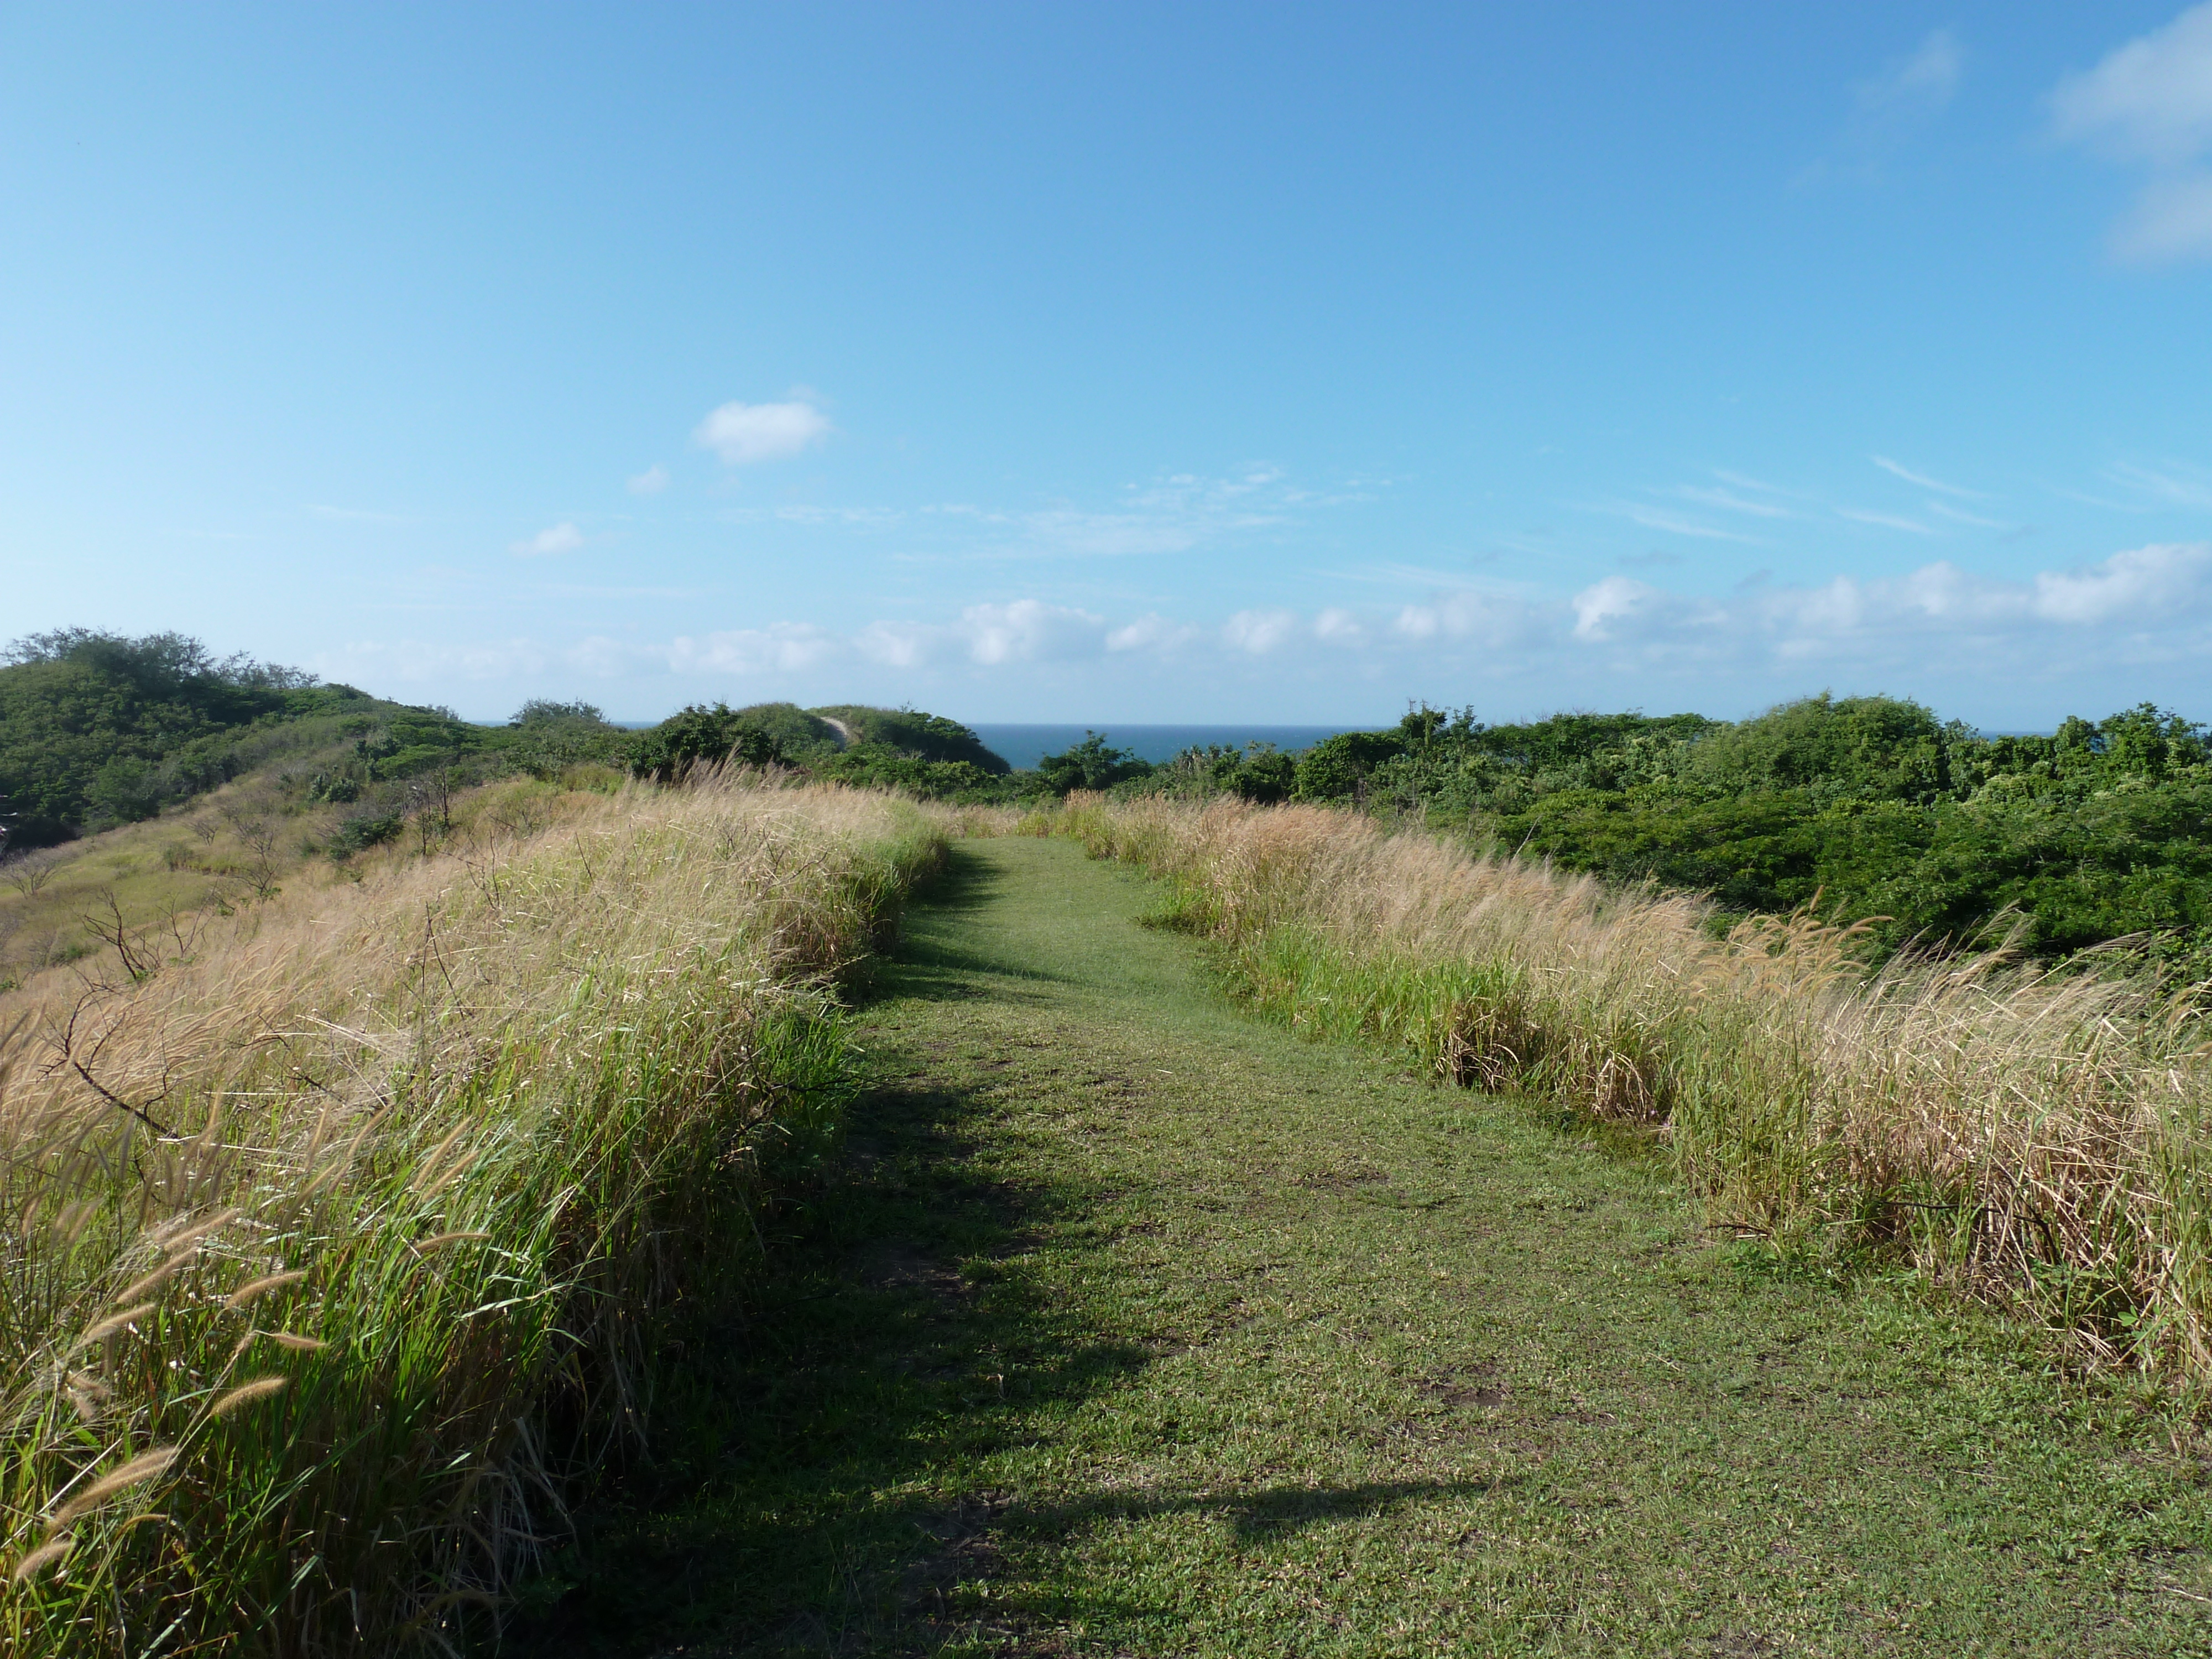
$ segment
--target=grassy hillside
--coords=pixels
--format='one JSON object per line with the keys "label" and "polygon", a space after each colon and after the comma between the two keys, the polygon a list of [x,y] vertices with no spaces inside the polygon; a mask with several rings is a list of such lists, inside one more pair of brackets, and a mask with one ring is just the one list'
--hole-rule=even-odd
{"label": "grassy hillside", "polygon": [[611,789],[626,772],[666,781],[700,765],[778,766],[832,780],[946,800],[1000,799],[1019,784],[964,726],[930,714],[842,706],[838,724],[787,703],[688,708],[644,733],[615,727],[590,703],[532,700],[504,725],[484,726],[239,658],[218,661],[197,641],[171,633],[137,639],[76,629],[21,641],[0,673],[0,815],[8,839],[0,866],[0,988],[99,951],[117,931],[259,902],[295,884],[326,885],[376,848],[404,842],[422,856],[476,834],[473,812],[457,812],[455,802],[476,786],[518,775],[586,790]]}
{"label": "grassy hillside", "polygon": [[1659,1139],[1716,1223],[1818,1255],[1902,1251],[1937,1277],[2020,1310],[2065,1339],[2078,1360],[2124,1361],[2203,1387],[2211,1382],[2212,1070],[2202,1040],[2200,998],[2147,974],[2058,972],[2003,957],[1893,958],[1876,972],[1853,964],[1849,936],[1802,919],[1747,921],[1717,939],[1707,908],[1689,896],[1627,894],[1520,859],[1475,856],[1449,838],[1399,832],[1338,811],[1083,797],[1039,823],[1173,881],[1170,920],[1216,942],[1218,967],[1243,1000],[1309,1036],[1378,1044],[1406,1054],[1439,1081],[1541,1097]]}
{"label": "grassy hillside", "polygon": [[198,642],[172,634],[132,639],[71,629],[18,641],[0,676],[0,796],[13,813],[9,838],[16,847],[51,845],[79,831],[150,817],[164,804],[204,792],[252,763],[238,751],[243,737],[314,714],[338,713],[361,695],[343,687],[315,688],[307,675],[240,659],[216,661]]}
{"label": "grassy hillside", "polygon": [[992,776],[1006,776],[1011,770],[1006,761],[986,747],[969,728],[949,719],[907,708],[893,710],[860,705],[836,705],[811,710],[815,716],[837,720],[849,730],[855,744],[873,744],[933,763],[968,764]]}
{"label": "grassy hillside", "polygon": [[15,1656],[170,1652],[455,1652],[484,1628],[479,1613],[543,1550],[580,1483],[637,1447],[670,1344],[726,1300],[758,1255],[762,1208],[829,1143],[841,1094],[830,975],[864,953],[913,881],[936,863],[944,831],[916,806],[840,791],[699,786],[593,794],[514,777],[451,802],[456,832],[441,850],[385,846],[354,860],[359,881],[331,878],[179,924],[128,928],[82,962],[0,995],[0,1191],[11,1244],[0,1253],[0,1650]]}
{"label": "grassy hillside", "polygon": [[432,778],[441,791],[517,770],[550,776],[566,765],[622,761],[625,735],[588,705],[531,702],[506,726],[478,726],[445,710],[395,703],[343,685],[319,685],[303,672],[235,658],[216,660],[199,642],[173,633],[135,638],[71,629],[17,641],[0,674],[0,801],[9,813],[8,846],[17,853],[160,816],[250,773],[267,773],[279,793],[297,807],[345,806],[355,847],[381,837],[406,809],[411,786]]}

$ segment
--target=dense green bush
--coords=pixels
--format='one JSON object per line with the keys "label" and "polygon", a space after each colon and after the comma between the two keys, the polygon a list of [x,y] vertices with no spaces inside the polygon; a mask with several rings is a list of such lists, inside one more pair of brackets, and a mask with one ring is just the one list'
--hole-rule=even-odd
{"label": "dense green bush", "polygon": [[1378,767],[1407,753],[1407,735],[1398,732],[1346,732],[1327,739],[1303,752],[1295,763],[1293,793],[1300,800],[1325,801],[1349,800],[1364,798],[1365,782]]}
{"label": "dense green bush", "polygon": [[313,688],[311,676],[237,657],[217,660],[200,642],[171,632],[137,638],[72,628],[30,636],[12,645],[0,672],[0,793],[13,804],[13,841],[22,847],[52,844],[88,828],[149,817],[167,801],[183,799],[235,775],[225,751],[229,737],[259,722],[283,720],[337,695],[359,696],[346,688]]}
{"label": "dense green bush", "polygon": [[404,819],[397,813],[373,813],[358,814],[345,820],[331,836],[326,848],[331,857],[340,861],[371,847],[396,839],[403,828]]}
{"label": "dense green bush", "polygon": [[713,706],[690,705],[634,741],[630,752],[631,769],[637,775],[664,782],[678,781],[701,766],[731,764],[757,766],[781,765],[788,758],[775,737],[741,712],[719,702]]}
{"label": "dense green bush", "polygon": [[1268,743],[1255,741],[1242,750],[1228,745],[1196,745],[1185,750],[1146,775],[1147,792],[1190,798],[1231,794],[1261,804],[1273,804],[1291,798],[1295,781],[1297,758]]}
{"label": "dense green bush", "polygon": [[1000,801],[1007,798],[1006,780],[969,762],[933,760],[871,741],[810,760],[807,769],[811,775],[859,787],[897,789],[919,798],[960,803]]}
{"label": "dense green bush", "polygon": [[1036,771],[1043,790],[1061,797],[1075,790],[1103,791],[1126,781],[1150,776],[1154,768],[1129,750],[1113,748],[1096,732],[1087,732],[1085,738],[1061,753],[1042,757]]}
{"label": "dense green bush", "polygon": [[1396,730],[1331,738],[1299,757],[1297,794],[1415,818],[1573,870],[1711,893],[1726,916],[1789,911],[1811,902],[1844,920],[1875,918],[1870,935],[1880,943],[1960,941],[2017,927],[2026,949],[2052,957],[2135,933],[2161,933],[2154,951],[2194,959],[2212,921],[2212,757],[2203,728],[2148,704],[2098,721],[2073,719],[2051,736],[1987,738],[1907,701],[1820,696],[1734,725],[1698,717],[1570,714],[1519,726],[1486,726],[1469,714],[1417,709]]}

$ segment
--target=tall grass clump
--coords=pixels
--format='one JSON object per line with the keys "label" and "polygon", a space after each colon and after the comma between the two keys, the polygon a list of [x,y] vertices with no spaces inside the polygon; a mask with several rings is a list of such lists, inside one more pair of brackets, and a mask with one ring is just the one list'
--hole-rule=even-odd
{"label": "tall grass clump", "polygon": [[0,1003],[0,1651],[10,1656],[450,1650],[558,1530],[577,1480],[637,1441],[653,1382],[654,1351],[690,1307],[724,1297],[757,1250],[756,1213],[785,1164],[820,1147],[834,1126],[840,1056],[832,976],[865,952],[910,884],[942,856],[944,833],[925,808],[831,788],[780,789],[708,778],[680,790],[561,796],[503,821],[528,829],[237,913],[216,933],[147,934],[88,973],[50,973]]}
{"label": "tall grass clump", "polygon": [[2117,954],[2053,970],[1997,951],[1964,955],[1899,954],[1874,970],[1862,966],[1851,934],[1805,916],[1752,919],[1717,939],[1696,896],[1615,888],[1326,808],[1075,797],[1057,816],[1027,827],[1079,836],[1094,855],[1130,860],[1171,881],[1174,920],[1214,941],[1232,989],[1255,1006],[1316,1036],[1392,1043],[1451,1083],[1545,1095],[1603,1121],[1650,1127],[1717,1219],[1801,1249],[1899,1248],[1936,1275],[2041,1320],[2086,1359],[2133,1363],[2198,1385],[2212,1378],[2211,1066],[2196,989],[2169,987]]}

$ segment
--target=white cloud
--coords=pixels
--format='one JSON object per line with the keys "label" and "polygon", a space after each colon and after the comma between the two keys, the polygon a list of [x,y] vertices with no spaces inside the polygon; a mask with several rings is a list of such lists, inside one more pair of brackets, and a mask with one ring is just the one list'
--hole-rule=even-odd
{"label": "white cloud", "polygon": [[2114,160],[2148,165],[2154,173],[2112,234],[2113,250],[2122,258],[2151,262],[2212,256],[2212,175],[2197,166],[2212,148],[2212,0],[2182,13],[2172,21],[2111,52],[2093,70],[2067,76],[2052,93],[2053,130],[2059,138],[2081,143]]}
{"label": "white cloud", "polygon": [[1673,596],[1632,578],[1611,575],[1575,594],[1570,602],[1575,618],[1572,632],[1576,639],[1594,642],[1609,641],[1625,629],[1648,625],[1651,619],[1679,608]]}
{"label": "white cloud", "polygon": [[1956,91],[1962,66],[1962,52],[1949,30],[1937,30],[1929,36],[1913,55],[1883,75],[1861,85],[1855,94],[1862,111],[1904,107],[1923,112],[1937,111],[1947,106]]}
{"label": "white cloud", "polygon": [[1315,619],[1313,631],[1315,638],[1323,643],[1342,647],[1356,647],[1365,642],[1366,630],[1352,611],[1340,608],[1332,607],[1322,611]]}
{"label": "white cloud", "polygon": [[2099,564],[2070,573],[2039,573],[2034,579],[2033,611],[2043,619],[2063,623],[2094,624],[2124,617],[2145,622],[2164,613],[2179,613],[2203,608],[2212,583],[2212,545],[2197,544],[2154,544],[2113,555]]}
{"label": "white cloud", "polygon": [[570,666],[600,678],[612,678],[636,669],[646,655],[635,647],[605,635],[594,635],[580,641],[562,653],[563,661]]}
{"label": "white cloud", "polygon": [[1502,652],[1526,643],[1540,635],[1545,625],[1540,607],[1521,595],[1460,587],[1443,592],[1425,603],[1404,605],[1391,623],[1391,631],[1400,639],[1419,645],[1436,641],[1446,646],[1469,645],[1492,652]]}
{"label": "white cloud", "polygon": [[1793,696],[1828,683],[1929,696],[1940,684],[2083,686],[2101,674],[2123,689],[2146,685],[2145,669],[2185,678],[2212,652],[2212,543],[2141,545],[2081,567],[1998,578],[1938,560],[1893,578],[1841,577],[1802,585],[1749,581],[1724,594],[1684,592],[1615,574],[1566,595],[1464,585],[1396,610],[1249,608],[1211,628],[1151,612],[1118,626],[1085,610],[1031,599],[969,606],[942,620],[878,620],[851,632],[802,623],[770,623],[647,643],[593,635],[561,648],[520,638],[438,646],[413,642],[354,646],[312,664],[322,673],[356,683],[403,682],[467,696],[470,686],[503,682],[516,697],[542,687],[550,669],[621,683],[641,708],[666,702],[684,680],[752,679],[760,696],[802,675],[890,701],[922,693],[933,675],[996,683],[1001,702],[1046,684],[1139,687],[1176,695],[1237,678],[1272,696],[1325,689],[1489,685],[1526,705],[1610,695],[1711,700]]}
{"label": "white cloud", "polygon": [[880,621],[867,625],[854,637],[854,644],[865,658],[885,666],[907,670],[963,658],[977,666],[994,667],[1012,663],[1073,659],[1097,655],[1108,647],[1104,618],[1082,611],[1031,599],[1003,605],[986,604],[965,607],[957,623],[944,624]]}
{"label": "white cloud", "polygon": [[629,493],[639,495],[658,495],[666,488],[670,481],[670,475],[663,465],[655,464],[641,473],[629,477],[626,481],[626,487]]}
{"label": "white cloud", "polygon": [[1115,653],[1144,650],[1167,651],[1185,645],[1199,636],[1200,630],[1188,624],[1178,623],[1153,611],[1107,634],[1105,640],[1106,649]]}
{"label": "white cloud", "polygon": [[754,675],[796,672],[816,667],[840,653],[843,643],[824,629],[811,624],[779,623],[766,628],[716,631],[699,639],[679,635],[667,649],[668,666],[674,672]]}
{"label": "white cloud", "polygon": [[1255,655],[1267,654],[1289,641],[1298,629],[1298,618],[1287,610],[1246,610],[1234,614],[1222,628],[1222,639],[1231,648]]}
{"label": "white cloud", "polygon": [[1006,605],[983,605],[968,607],[963,613],[959,631],[966,636],[969,657],[979,665],[994,665],[1008,662],[1063,659],[1093,654],[1103,647],[1103,618],[1082,611],[1024,599]]}
{"label": "white cloud", "polygon": [[2204,649],[2212,623],[2212,544],[2146,545],[2072,571],[2042,571],[2021,580],[1979,575],[1941,560],[1896,578],[1864,580],[1843,575],[1810,586],[1747,583],[1727,599],[1671,592],[1623,575],[1608,576],[1560,602],[1462,591],[1401,611],[1390,631],[1400,649],[1437,653],[1474,647],[1477,664],[1502,672],[1565,673],[1585,653],[1598,649],[1608,661],[1700,672],[1790,672],[1815,661],[1844,671],[1921,672],[1936,666],[2040,675],[2100,660],[2179,659]]}
{"label": "white cloud", "polygon": [[1612,637],[1611,624],[1634,617],[1638,611],[1646,608],[1657,593],[1648,586],[1625,577],[1609,577],[1575,595],[1571,602],[1576,616],[1573,633],[1583,640],[1601,641]]}
{"label": "white cloud", "polygon": [[798,402],[753,404],[730,401],[711,411],[694,431],[694,441],[698,447],[714,451],[726,465],[748,465],[794,456],[824,440],[833,428],[828,419],[809,403]]}
{"label": "white cloud", "polygon": [[922,666],[933,654],[933,647],[945,630],[918,623],[878,620],[863,628],[853,641],[863,657],[878,665],[899,670]]}
{"label": "white cloud", "polygon": [[585,538],[574,523],[565,521],[538,532],[536,536],[510,544],[509,551],[520,556],[538,556],[560,555],[577,550],[585,544]]}
{"label": "white cloud", "polygon": [[2142,189],[2130,210],[2115,224],[2112,234],[2112,251],[2118,258],[2134,263],[2156,264],[2212,256],[2212,174],[2201,173],[2154,179]]}
{"label": "white cloud", "polygon": [[2091,71],[2067,76],[2051,95],[2055,129],[2061,138],[2087,143],[2116,157],[2172,167],[2194,161],[2212,146],[2212,0],[2185,11],[2169,23],[2113,50]]}

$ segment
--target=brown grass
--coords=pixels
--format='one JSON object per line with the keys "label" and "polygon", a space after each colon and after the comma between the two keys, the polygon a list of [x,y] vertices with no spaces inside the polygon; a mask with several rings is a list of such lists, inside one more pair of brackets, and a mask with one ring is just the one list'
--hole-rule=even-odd
{"label": "brown grass", "polygon": [[829,989],[942,849],[944,830],[925,810],[879,797],[710,780],[684,791],[568,796],[522,782],[485,792],[478,831],[446,857],[389,860],[359,883],[293,890],[188,933],[136,933],[137,974],[112,950],[39,975],[0,1006],[0,1649],[11,1656],[135,1651],[165,1630],[163,1652],[246,1647],[283,1655],[455,1644],[471,1607],[491,1601],[560,1526],[568,1493],[641,1433],[670,1310],[723,1297],[754,1249],[753,1208],[834,1132],[840,1045]]}
{"label": "brown grass", "polygon": [[1620,890],[1328,809],[1076,798],[1047,826],[1173,878],[1181,921],[1217,941],[1236,988],[1260,1006],[1316,1034],[1390,1042],[1413,1050],[1440,1079],[1489,1090],[1531,1091],[1659,1136],[1717,1222],[1804,1249],[1901,1248],[1936,1276],[2039,1319],[2081,1358],[2139,1364],[2195,1384],[2212,1380],[2212,1189],[2205,1181],[2212,1069],[2196,989],[2163,985],[2114,952],[2055,971],[1996,953],[1939,959],[1902,955],[1871,974],[1855,964],[1848,936],[1805,917],[1753,919],[1717,940],[1695,896]]}

